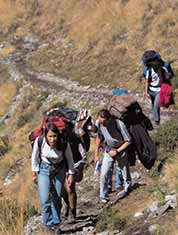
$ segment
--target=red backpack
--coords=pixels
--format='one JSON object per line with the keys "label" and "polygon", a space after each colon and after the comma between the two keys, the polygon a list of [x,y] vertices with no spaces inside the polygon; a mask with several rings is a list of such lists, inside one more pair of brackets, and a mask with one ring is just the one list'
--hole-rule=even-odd
{"label": "red backpack", "polygon": [[47,124],[52,123],[56,125],[60,132],[64,130],[65,130],[66,126],[66,120],[65,116],[61,116],[59,117],[56,115],[46,115],[48,114],[44,115],[44,116],[39,128],[36,129],[29,134],[29,139],[31,143],[32,147],[34,143],[34,142],[37,137],[42,135],[45,128]]}

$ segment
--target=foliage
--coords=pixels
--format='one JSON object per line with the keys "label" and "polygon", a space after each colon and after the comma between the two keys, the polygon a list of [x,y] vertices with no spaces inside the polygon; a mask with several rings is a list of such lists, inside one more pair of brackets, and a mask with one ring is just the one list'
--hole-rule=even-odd
{"label": "foliage", "polygon": [[173,118],[168,121],[160,126],[159,130],[154,134],[153,138],[159,147],[163,149],[163,151],[172,151],[177,147],[178,141],[178,123],[176,118]]}
{"label": "foliage", "polygon": [[1,198],[0,201],[0,222],[1,220],[0,227],[0,232],[3,232],[9,230],[13,230],[17,232],[18,228],[19,227],[20,227],[19,223],[19,219],[20,217],[23,218],[23,223],[25,224],[31,216],[32,216],[38,213],[37,212],[35,208],[29,204],[27,202],[24,207],[23,209],[22,206],[17,200],[12,200],[4,198]]}
{"label": "foliage", "polygon": [[100,232],[106,230],[123,230],[126,224],[126,221],[127,219],[119,213],[111,208],[108,208],[103,211],[104,212],[100,215],[99,219],[99,223],[98,221],[96,228],[98,232]]}

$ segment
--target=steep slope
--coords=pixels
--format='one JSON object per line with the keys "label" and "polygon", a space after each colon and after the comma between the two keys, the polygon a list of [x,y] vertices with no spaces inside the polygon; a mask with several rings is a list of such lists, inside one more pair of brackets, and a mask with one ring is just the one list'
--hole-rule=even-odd
{"label": "steep slope", "polygon": [[[0,0],[0,53],[2,65],[0,69],[0,94],[1,101],[0,118],[10,110],[12,115],[5,115],[5,122],[0,124],[0,135],[7,147],[5,153],[1,156],[0,173],[0,217],[1,221],[0,234],[22,234],[23,226],[34,213],[40,213],[40,208],[36,186],[32,182],[31,178],[30,159],[31,148],[27,137],[30,130],[39,125],[43,112],[50,107],[60,103],[77,108],[89,108],[94,116],[100,107],[104,106],[111,91],[117,87],[126,88],[138,92],[143,90],[140,81],[142,70],[140,57],[145,49],[155,49],[160,51],[165,59],[176,59],[178,53],[177,49],[178,17],[177,9],[178,5],[176,0],[161,2],[157,0],[109,0],[56,0],[52,1],[46,0]],[[139,209],[144,211],[150,204],[150,199],[152,195],[162,201],[162,197],[165,193],[162,189],[162,185],[158,185],[157,178],[153,178],[145,171],[141,171],[143,180],[149,185],[138,188],[118,205],[118,202],[113,210],[125,211],[124,218],[119,214],[113,224],[111,219],[111,227],[103,226],[112,229],[120,217],[123,222],[132,216]],[[90,207],[89,199],[93,198],[93,203],[97,204],[97,184],[90,185],[94,167],[90,166],[86,173],[87,177],[82,186],[86,192],[85,196],[81,190],[81,211]],[[176,210],[161,219],[157,218],[153,220],[164,224],[166,229],[164,234],[176,234],[177,211]],[[128,222],[125,234],[148,234],[148,228],[141,227],[145,218],[141,219],[133,218]],[[110,218],[110,212],[102,215],[100,221]],[[66,80],[76,80],[89,85],[84,87],[76,82]],[[173,162],[168,169],[168,175],[172,173]],[[154,233],[161,234],[164,229],[160,228]],[[142,99],[146,109],[151,106]],[[176,60],[173,66],[175,71],[178,64]],[[175,183],[177,175],[175,169],[174,176]],[[159,154],[164,157],[166,150]],[[130,208],[126,206],[134,203]],[[167,185],[170,179],[166,178]],[[174,183],[171,189],[175,190]],[[174,231],[170,231],[173,225]]]}
{"label": "steep slope", "polygon": [[[5,26],[9,28],[9,37],[14,37],[19,40],[30,35],[35,35],[43,40],[43,45],[28,59],[28,64],[37,70],[54,72],[58,74],[62,74],[72,79],[75,79],[88,84],[101,82],[109,85],[131,87],[135,89],[139,87],[139,79],[141,74],[141,66],[140,57],[145,49],[155,49],[161,52],[163,58],[170,59],[177,59],[177,35],[178,25],[177,2],[173,0],[162,3],[159,1],[143,1],[139,0],[133,1],[104,0],[80,1],[73,0],[69,1],[65,1],[54,0],[52,4],[48,0],[41,1],[33,0],[25,2],[19,0],[15,1],[1,1],[4,8],[6,3],[9,10],[9,18]],[[0,19],[3,25],[4,20],[3,15]],[[13,28],[14,22],[14,16],[16,20],[16,24]],[[174,64],[176,68],[177,62]]]}

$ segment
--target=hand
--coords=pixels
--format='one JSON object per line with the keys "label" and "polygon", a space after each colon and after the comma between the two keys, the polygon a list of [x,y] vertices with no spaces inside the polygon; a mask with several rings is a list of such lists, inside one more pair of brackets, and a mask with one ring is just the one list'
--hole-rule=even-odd
{"label": "hand", "polygon": [[95,156],[94,159],[94,160],[95,165],[98,160],[99,162],[99,156]]}
{"label": "hand", "polygon": [[35,184],[37,184],[37,172],[33,172],[32,175],[32,179]]}
{"label": "hand", "polygon": [[145,98],[149,98],[149,94],[146,92],[144,95]]}
{"label": "hand", "polygon": [[74,182],[74,178],[73,175],[69,175],[67,179],[68,186],[71,187],[71,186]]}
{"label": "hand", "polygon": [[119,153],[115,150],[110,150],[109,153],[110,157],[114,157]]}

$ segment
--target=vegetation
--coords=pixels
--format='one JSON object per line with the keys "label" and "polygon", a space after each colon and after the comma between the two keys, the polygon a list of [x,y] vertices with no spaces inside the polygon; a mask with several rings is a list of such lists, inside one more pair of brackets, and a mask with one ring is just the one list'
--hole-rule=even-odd
{"label": "vegetation", "polygon": [[[137,0],[133,1],[125,0],[89,0],[83,1],[69,0],[54,0],[52,5],[50,0],[38,1],[33,0],[25,1],[0,0],[0,58],[6,62],[13,57],[13,53],[22,50],[24,56],[28,53],[28,49],[23,47],[21,43],[29,40],[30,37],[37,37],[39,41],[39,47],[33,51],[23,60],[21,65],[38,72],[50,72],[71,79],[76,80],[83,84],[107,86],[112,89],[123,88],[138,92],[142,89],[139,80],[142,74],[142,66],[140,58],[145,49],[154,49],[159,51],[164,59],[169,60],[176,59],[178,46],[177,33],[177,0],[161,2],[157,0]],[[22,95],[14,113],[7,123],[0,124],[0,154],[1,158],[0,171],[0,187],[7,197],[0,196],[0,233],[9,235],[22,233],[23,226],[28,218],[40,210],[37,194],[37,189],[31,181],[30,158],[31,148],[27,138],[29,132],[38,126],[44,111],[61,104],[60,93],[50,100],[48,91],[41,92],[35,87],[27,86],[24,90],[24,95]],[[177,152],[178,136],[178,124],[175,118],[160,126],[154,137],[158,147],[158,159],[153,170],[155,174],[154,184],[146,189],[141,187],[132,193],[132,199],[127,198],[128,203],[118,203],[117,207],[107,210],[100,216],[97,231],[120,229],[125,228],[128,223],[128,215],[119,214],[118,210],[128,212],[132,217],[136,209],[144,210],[150,203],[151,196],[156,194],[157,198],[162,201],[166,192],[178,192],[177,176],[178,156]],[[1,96],[0,117],[7,113],[21,86],[10,79],[11,75],[7,65],[0,64],[0,92]],[[96,196],[98,187],[89,181],[86,184],[86,197]],[[177,61],[172,64],[176,75],[172,80],[175,91],[175,99],[177,99],[178,78]],[[13,183],[6,188],[3,184],[5,179],[9,172],[13,172]],[[92,174],[94,168],[90,167],[86,174]],[[133,205],[133,197],[136,204],[128,209],[125,204]],[[92,159],[94,149],[92,148],[89,158]],[[83,106],[88,108],[88,103],[84,101]],[[92,112],[96,116],[97,107]],[[159,234],[159,229],[154,233]],[[8,231],[5,230],[8,225]]]}
{"label": "vegetation", "polygon": [[118,213],[118,211],[111,208],[107,209],[105,209],[102,214],[101,214],[99,218],[99,222],[96,227],[97,231],[100,232],[109,230],[110,231],[116,230],[120,230],[122,231],[126,225],[126,222],[128,218],[123,218],[125,217],[121,214],[123,213]]}

